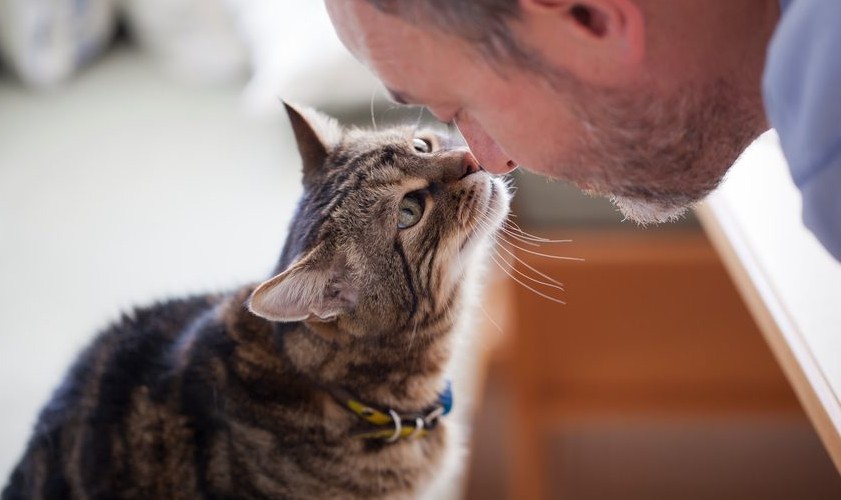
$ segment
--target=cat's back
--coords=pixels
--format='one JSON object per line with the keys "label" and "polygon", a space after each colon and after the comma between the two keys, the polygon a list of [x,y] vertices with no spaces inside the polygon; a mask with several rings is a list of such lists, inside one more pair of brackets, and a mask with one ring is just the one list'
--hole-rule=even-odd
{"label": "cat's back", "polygon": [[139,395],[146,399],[165,399],[177,359],[178,343],[185,332],[219,301],[216,296],[197,296],[154,304],[125,315],[98,335],[77,359],[40,415],[24,456],[13,473],[1,499],[89,497],[106,470],[115,467],[115,453],[121,447],[139,445],[127,442],[128,431],[138,410]]}

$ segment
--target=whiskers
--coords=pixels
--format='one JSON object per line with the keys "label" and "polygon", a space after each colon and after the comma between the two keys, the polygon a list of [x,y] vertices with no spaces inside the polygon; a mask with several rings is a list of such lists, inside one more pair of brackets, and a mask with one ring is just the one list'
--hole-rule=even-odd
{"label": "whiskers", "polygon": [[373,130],[376,131],[378,130],[375,114],[375,105],[374,107],[375,100],[375,96],[378,88],[373,88],[371,93],[370,104],[370,110],[372,126]]}
{"label": "whiskers", "polygon": [[[491,259],[504,273],[516,283],[539,296],[556,303],[561,304],[567,303],[559,297],[565,291],[562,283],[531,265],[521,257],[521,253],[525,253],[543,258],[558,260],[583,261],[581,258],[564,256],[538,251],[542,246],[568,243],[572,240],[560,240],[550,239],[533,235],[523,230],[511,219],[514,215],[509,215],[495,236],[495,243],[492,247]],[[490,220],[485,215],[476,222],[485,229],[492,229]]]}
{"label": "whiskers", "polygon": [[[408,111],[417,109],[417,116],[413,118],[413,126],[416,130],[421,126],[426,108],[422,106],[408,105],[399,105],[394,103],[387,99],[387,104],[385,109],[380,111],[380,117],[387,125],[388,119],[388,114],[393,111],[398,111],[398,118],[404,115],[408,116]],[[383,87],[379,86],[372,89],[370,98],[369,109],[371,121],[371,127],[375,132],[379,130],[376,107],[377,95],[385,95]]]}
{"label": "whiskers", "polygon": [[[490,324],[492,324],[499,333],[499,334],[503,335],[505,333],[501,327],[488,312],[484,307],[482,299],[476,302],[482,311],[483,314]],[[461,260],[461,256],[460,252],[456,252],[456,256],[459,272],[462,276],[465,275],[465,270]],[[456,241],[462,241],[462,237],[458,226],[456,226],[457,237]]]}

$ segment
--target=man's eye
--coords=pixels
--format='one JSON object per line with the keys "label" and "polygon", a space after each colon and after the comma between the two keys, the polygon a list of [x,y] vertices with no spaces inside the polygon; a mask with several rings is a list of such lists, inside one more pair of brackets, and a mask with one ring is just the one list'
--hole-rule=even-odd
{"label": "man's eye", "polygon": [[413,146],[414,150],[420,153],[430,153],[432,150],[432,145],[430,141],[426,139],[420,138],[413,138]]}

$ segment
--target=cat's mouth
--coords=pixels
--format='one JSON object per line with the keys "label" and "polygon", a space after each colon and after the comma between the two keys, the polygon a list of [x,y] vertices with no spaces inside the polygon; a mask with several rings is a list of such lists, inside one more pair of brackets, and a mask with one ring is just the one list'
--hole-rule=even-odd
{"label": "cat's mouth", "polygon": [[472,195],[468,198],[465,208],[466,213],[464,219],[465,236],[459,247],[459,252],[464,252],[475,246],[476,243],[489,237],[500,229],[508,213],[510,199],[510,195],[504,181],[483,171],[480,175],[472,176],[474,185]]}

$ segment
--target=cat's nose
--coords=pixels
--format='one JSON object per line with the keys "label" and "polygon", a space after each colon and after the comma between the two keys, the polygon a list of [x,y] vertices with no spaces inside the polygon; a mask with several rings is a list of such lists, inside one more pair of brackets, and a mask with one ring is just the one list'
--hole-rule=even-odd
{"label": "cat's nose", "polygon": [[445,152],[441,155],[438,165],[440,169],[441,180],[445,182],[456,182],[483,169],[474,155],[465,148]]}
{"label": "cat's nose", "polygon": [[472,153],[468,151],[464,155],[461,162],[462,172],[460,179],[477,172],[482,169],[480,164]]}

